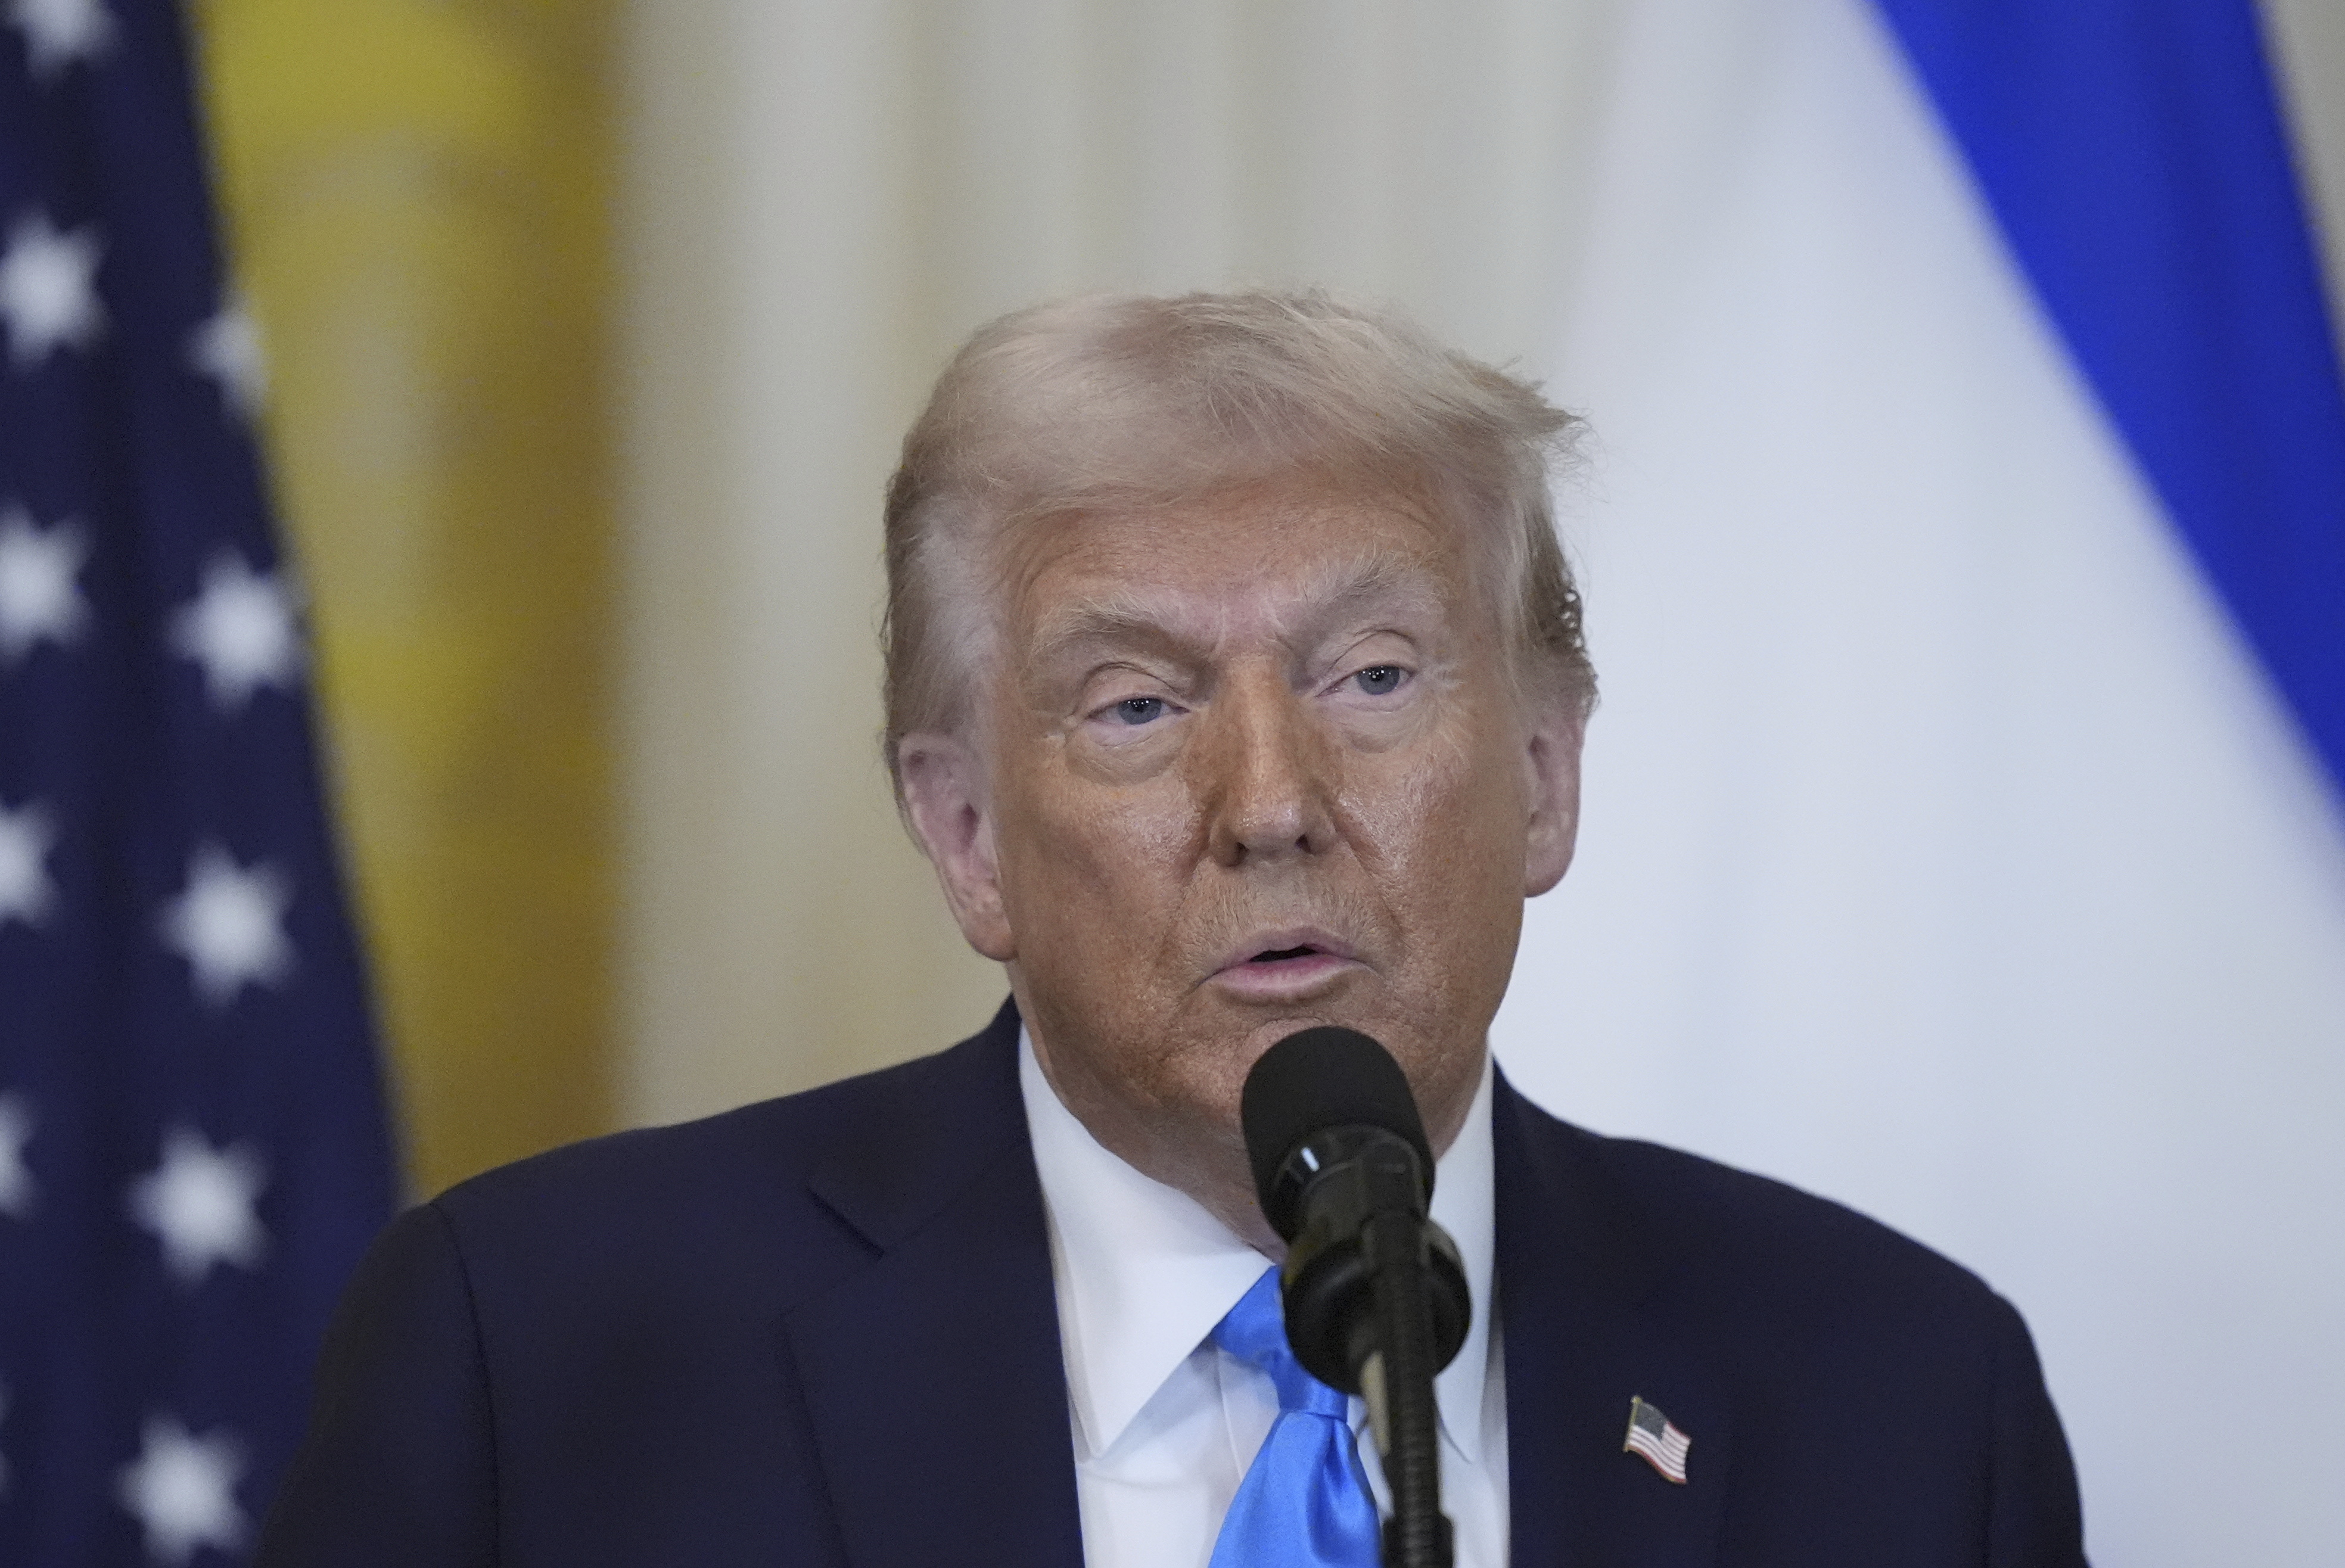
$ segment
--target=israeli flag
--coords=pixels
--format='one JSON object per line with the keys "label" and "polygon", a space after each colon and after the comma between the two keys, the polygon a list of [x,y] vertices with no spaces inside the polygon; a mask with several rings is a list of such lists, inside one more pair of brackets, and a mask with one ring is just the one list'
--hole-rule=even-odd
{"label": "israeli flag", "polygon": [[1591,1126],[1690,1147],[1853,1203],[1972,1265],[2028,1315],[2076,1452],[2094,1555],[2137,1567],[2336,1561],[2345,1541],[2345,406],[2316,266],[2249,0],[1642,0],[1629,12],[1591,228],[1550,385],[1595,425],[1593,479],[1568,505],[1605,701],[1590,729],[1580,860],[1558,894],[1533,905],[1497,1047],[1533,1098]]}

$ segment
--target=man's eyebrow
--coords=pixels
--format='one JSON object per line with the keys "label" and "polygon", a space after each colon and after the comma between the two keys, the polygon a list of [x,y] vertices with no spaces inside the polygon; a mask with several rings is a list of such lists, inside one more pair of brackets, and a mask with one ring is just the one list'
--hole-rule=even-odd
{"label": "man's eyebrow", "polygon": [[[1177,625],[1163,605],[1141,593],[1111,592],[1058,606],[1040,621],[1031,644],[1036,656],[1047,657],[1074,647],[1127,644],[1152,645],[1172,651],[1196,651],[1212,638]],[[1438,613],[1443,598],[1423,559],[1396,552],[1331,563],[1299,597],[1298,625],[1288,630],[1314,631],[1355,609],[1386,605],[1417,613]]]}
{"label": "man's eyebrow", "polygon": [[1386,550],[1365,558],[1330,564],[1303,601],[1313,619],[1323,622],[1354,610],[1389,605],[1418,613],[1436,613],[1443,608],[1443,598],[1428,557]]}
{"label": "man's eyebrow", "polygon": [[1164,615],[1138,595],[1115,594],[1063,604],[1054,609],[1038,624],[1032,646],[1035,655],[1046,657],[1073,648],[1101,644],[1114,645],[1138,643],[1182,648],[1194,641],[1173,629]]}

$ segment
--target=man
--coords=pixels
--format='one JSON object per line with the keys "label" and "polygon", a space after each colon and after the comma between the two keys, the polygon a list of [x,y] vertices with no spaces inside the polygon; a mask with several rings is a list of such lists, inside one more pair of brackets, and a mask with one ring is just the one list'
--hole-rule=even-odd
{"label": "man", "polygon": [[272,1519],[260,1561],[277,1564],[1219,1564],[1373,1561],[1375,1462],[1345,1403],[1286,1364],[1264,1277],[1281,1249],[1255,1208],[1235,1111],[1247,1068],[1277,1038],[1318,1022],[1367,1032],[1403,1065],[1439,1159],[1434,1213],[1458,1240],[1475,1300],[1468,1342],[1439,1381],[1445,1496],[1464,1563],[2071,1564],[2083,1560],[2068,1455],[2018,1316],[1969,1274],[1842,1209],[1683,1155],[1579,1132],[1515,1096],[1489,1061],[1485,1035],[1510,975],[1522,904],[1563,876],[1575,838],[1579,741],[1594,691],[1544,486],[1570,423],[1527,386],[1438,348],[1404,322],[1309,295],[1084,299],[1014,315],[980,330],[945,372],[889,491],[888,747],[902,804],[969,943],[1004,966],[1013,999],[983,1034],[938,1057],[693,1125],[604,1138],[490,1174],[401,1218],[363,1266],[323,1360],[315,1427]]}

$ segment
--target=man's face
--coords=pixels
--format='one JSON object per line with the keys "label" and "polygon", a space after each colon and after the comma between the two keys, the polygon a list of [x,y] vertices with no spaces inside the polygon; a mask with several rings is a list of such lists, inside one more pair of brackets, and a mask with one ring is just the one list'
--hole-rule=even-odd
{"label": "man's face", "polygon": [[1406,1068],[1437,1148],[1453,1138],[1479,1076],[1486,1031],[1510,974],[1524,896],[1552,884],[1568,862],[1576,792],[1577,725],[1525,708],[1499,627],[1448,524],[1407,504],[1286,490],[1251,491],[1160,511],[1060,519],[1027,530],[1006,545],[1002,659],[984,703],[981,776],[943,833],[917,756],[907,775],[916,815],[972,943],[1004,962],[1051,1084],[1101,1140],[1143,1169],[1223,1207],[1245,1200],[1237,1107],[1246,1072],[1269,1044],[1312,1023],[1340,1023],[1380,1040]]}

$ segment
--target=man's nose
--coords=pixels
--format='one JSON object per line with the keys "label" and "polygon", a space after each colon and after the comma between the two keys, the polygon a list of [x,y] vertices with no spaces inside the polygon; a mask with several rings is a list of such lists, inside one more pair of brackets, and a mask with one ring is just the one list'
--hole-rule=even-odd
{"label": "man's nose", "polygon": [[1229,865],[1325,853],[1334,839],[1333,756],[1304,699],[1283,680],[1266,675],[1229,683],[1207,713],[1208,742],[1198,760],[1206,776],[1197,780],[1208,814],[1209,851],[1217,862]]}

